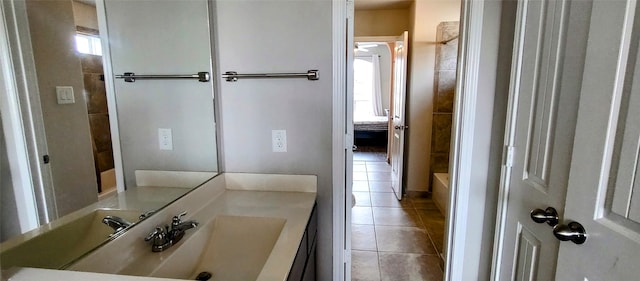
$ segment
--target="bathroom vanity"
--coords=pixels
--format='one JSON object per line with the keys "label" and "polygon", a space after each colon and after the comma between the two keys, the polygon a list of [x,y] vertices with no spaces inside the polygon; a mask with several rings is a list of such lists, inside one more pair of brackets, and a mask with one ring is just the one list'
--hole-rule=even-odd
{"label": "bathroom vanity", "polygon": [[[89,253],[63,270],[53,270],[30,268],[15,268],[2,275],[9,280],[117,280],[183,280],[315,280],[315,261],[317,225],[317,215],[315,208],[317,181],[315,176],[223,173],[159,211],[103,246]],[[183,219],[197,222],[197,227],[185,231],[184,237],[174,245],[160,252],[152,252],[152,245],[144,239],[155,229],[171,223],[174,216],[187,212]]]}

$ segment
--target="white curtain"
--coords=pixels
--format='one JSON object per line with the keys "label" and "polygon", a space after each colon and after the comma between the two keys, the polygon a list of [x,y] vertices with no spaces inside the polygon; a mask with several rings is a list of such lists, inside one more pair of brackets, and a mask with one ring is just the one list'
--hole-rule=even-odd
{"label": "white curtain", "polygon": [[372,100],[373,112],[375,116],[384,116],[385,114],[382,105],[382,96],[380,68],[380,61],[378,55],[372,55],[373,76],[372,83]]}

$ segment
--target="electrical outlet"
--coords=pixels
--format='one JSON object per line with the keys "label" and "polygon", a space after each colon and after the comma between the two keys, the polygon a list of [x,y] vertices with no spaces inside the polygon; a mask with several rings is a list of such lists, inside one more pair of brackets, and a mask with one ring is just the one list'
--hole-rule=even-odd
{"label": "electrical outlet", "polygon": [[272,148],[273,152],[285,152],[287,151],[287,147],[286,130],[272,130]]}
{"label": "electrical outlet", "polygon": [[158,129],[159,143],[159,149],[162,150],[173,150],[172,137],[172,130],[169,128],[160,128]]}

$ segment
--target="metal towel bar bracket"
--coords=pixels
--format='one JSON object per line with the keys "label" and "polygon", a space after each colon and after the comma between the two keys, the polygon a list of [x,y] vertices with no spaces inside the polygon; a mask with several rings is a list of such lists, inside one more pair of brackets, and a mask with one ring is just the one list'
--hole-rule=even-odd
{"label": "metal towel bar bracket", "polygon": [[115,78],[120,79],[124,79],[125,82],[134,82],[138,79],[196,79],[200,82],[206,82],[210,81],[210,76],[209,72],[199,72],[196,74],[181,75],[177,74],[173,75],[137,75],[132,72],[126,72],[122,75],[115,75]]}
{"label": "metal towel bar bracket", "polygon": [[319,70],[309,70],[305,73],[267,73],[245,74],[239,74],[234,71],[229,71],[225,72],[222,76],[227,82],[237,82],[241,78],[306,78],[309,80],[319,80]]}

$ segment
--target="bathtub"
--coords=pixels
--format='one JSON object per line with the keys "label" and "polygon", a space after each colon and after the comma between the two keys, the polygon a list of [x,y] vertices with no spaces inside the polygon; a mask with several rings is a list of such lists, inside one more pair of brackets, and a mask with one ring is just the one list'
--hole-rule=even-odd
{"label": "bathtub", "polygon": [[448,212],[449,194],[449,173],[433,173],[433,191],[432,196],[434,202],[442,214],[446,217]]}

